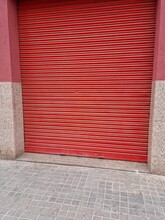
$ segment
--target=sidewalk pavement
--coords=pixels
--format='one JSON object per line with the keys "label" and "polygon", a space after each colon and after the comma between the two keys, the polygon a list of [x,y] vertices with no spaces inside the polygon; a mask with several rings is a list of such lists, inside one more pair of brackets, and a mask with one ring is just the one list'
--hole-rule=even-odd
{"label": "sidewalk pavement", "polygon": [[45,164],[41,163],[35,163],[20,161],[4,161],[0,160],[0,219],[7,220],[93,220],[165,220],[165,177],[143,173],[105,169],[70,166]]}

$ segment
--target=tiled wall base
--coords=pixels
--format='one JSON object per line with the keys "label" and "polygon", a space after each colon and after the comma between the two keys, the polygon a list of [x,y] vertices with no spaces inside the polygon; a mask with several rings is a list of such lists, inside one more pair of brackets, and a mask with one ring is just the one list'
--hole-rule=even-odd
{"label": "tiled wall base", "polygon": [[165,80],[161,80],[159,81],[154,81],[153,84],[153,90],[151,108],[151,119],[150,124],[149,153],[149,163],[150,169],[152,173],[165,175]]}
{"label": "tiled wall base", "polygon": [[14,159],[23,153],[24,149],[24,140],[23,121],[22,100],[22,94],[21,83],[5,82],[0,82],[0,159]]}
{"label": "tiled wall base", "polygon": [[[21,155],[24,151],[24,135],[23,122],[22,99],[22,94],[21,83],[0,82],[0,159],[14,159]],[[152,104],[151,109],[151,114],[149,146],[149,163],[150,169],[152,173],[165,175],[165,81],[161,80],[162,81],[154,81],[153,84]]]}

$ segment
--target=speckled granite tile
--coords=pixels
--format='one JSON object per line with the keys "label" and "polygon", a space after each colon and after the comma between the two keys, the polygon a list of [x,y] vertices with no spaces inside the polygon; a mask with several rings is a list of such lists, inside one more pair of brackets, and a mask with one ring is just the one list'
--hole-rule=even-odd
{"label": "speckled granite tile", "polygon": [[0,158],[3,159],[13,159],[17,157],[19,155],[23,153],[24,148],[23,122],[22,101],[22,94],[21,85],[20,83],[2,82],[0,84]]}

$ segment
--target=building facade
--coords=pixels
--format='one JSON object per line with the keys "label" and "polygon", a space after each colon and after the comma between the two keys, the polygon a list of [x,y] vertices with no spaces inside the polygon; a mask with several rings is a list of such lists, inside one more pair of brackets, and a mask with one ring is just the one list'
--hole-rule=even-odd
{"label": "building facade", "polygon": [[15,159],[24,152],[56,154],[134,161],[148,163],[152,173],[165,175],[165,37],[165,2],[161,0],[139,0],[135,1],[127,0],[120,0],[114,1],[110,0],[100,1],[96,0],[82,1],[54,1],[38,0],[32,1],[22,0],[18,1],[12,0],[0,0],[0,26],[1,30],[0,41],[0,105],[0,159]]}

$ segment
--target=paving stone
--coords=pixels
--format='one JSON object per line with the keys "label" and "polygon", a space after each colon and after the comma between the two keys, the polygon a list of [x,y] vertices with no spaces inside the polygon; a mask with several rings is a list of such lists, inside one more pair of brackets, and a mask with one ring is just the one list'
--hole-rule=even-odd
{"label": "paving stone", "polygon": [[20,161],[0,161],[0,219],[7,220],[82,220],[155,220],[165,220],[165,177],[153,175],[146,173],[140,173],[124,171],[94,168],[54,165],[39,163],[35,163]]}

